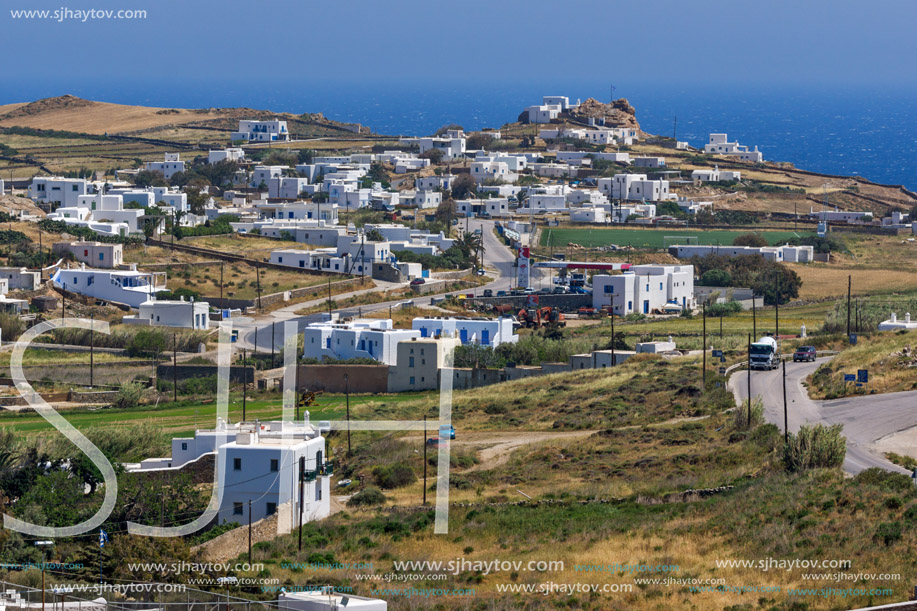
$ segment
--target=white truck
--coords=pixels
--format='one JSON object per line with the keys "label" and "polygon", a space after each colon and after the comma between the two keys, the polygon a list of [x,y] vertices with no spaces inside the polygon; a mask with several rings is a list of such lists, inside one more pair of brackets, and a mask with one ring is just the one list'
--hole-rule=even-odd
{"label": "white truck", "polygon": [[750,369],[757,369],[772,370],[778,368],[780,361],[776,339],[770,336],[761,337],[757,342],[752,343],[750,347],[749,362]]}

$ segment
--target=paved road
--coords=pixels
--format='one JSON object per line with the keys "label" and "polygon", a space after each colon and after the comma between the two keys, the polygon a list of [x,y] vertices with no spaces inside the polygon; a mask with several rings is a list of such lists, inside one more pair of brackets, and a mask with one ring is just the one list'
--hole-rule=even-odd
{"label": "paved road", "polygon": [[[283,323],[287,321],[295,321],[300,334],[308,324],[321,320],[321,315],[317,314],[302,316],[291,315],[291,310],[306,308],[308,304],[297,304],[274,312],[271,316],[258,318],[248,317],[239,317],[233,320],[234,326],[239,329],[238,347],[252,349],[255,345],[256,331],[257,327],[257,346],[259,351],[271,352],[272,324],[277,324],[273,335],[275,348],[278,352],[282,349],[283,339],[282,335]],[[482,229],[484,249],[484,263],[489,275],[494,280],[474,290],[477,292],[487,288],[495,291],[510,289],[513,282],[514,266],[514,254],[493,232],[495,222],[491,220],[473,220],[468,223],[469,230]],[[398,300],[334,310],[342,318],[351,317],[387,309],[407,301],[403,298]],[[393,288],[391,282],[372,289],[358,291],[353,294]],[[424,295],[416,298],[426,300],[460,292]],[[334,296],[337,299],[348,298],[350,294]],[[460,226],[464,229],[464,222]]]}
{"label": "paved road", "polygon": [[[861,396],[831,401],[815,401],[810,399],[802,381],[830,358],[819,358],[815,363],[786,363],[787,418],[790,432],[795,432],[805,423],[842,424],[847,441],[847,453],[843,468],[853,475],[872,466],[907,474],[911,472],[889,462],[874,448],[874,444],[883,437],[917,426],[917,392]],[[771,371],[753,371],[751,375],[752,396],[761,397],[764,403],[765,419],[784,430],[783,388],[782,369]],[[729,386],[739,402],[747,401],[747,369],[731,375]]]}

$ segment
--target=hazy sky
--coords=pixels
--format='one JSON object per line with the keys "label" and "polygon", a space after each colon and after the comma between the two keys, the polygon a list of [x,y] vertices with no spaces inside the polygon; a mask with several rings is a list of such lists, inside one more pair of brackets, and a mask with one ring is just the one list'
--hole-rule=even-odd
{"label": "hazy sky", "polygon": [[[252,87],[292,86],[311,82],[387,80],[406,82],[438,81],[479,83],[545,78],[577,80],[601,78],[610,82],[675,83],[842,84],[852,86],[915,84],[917,3],[911,0],[860,2],[841,0],[653,0],[649,1],[583,0],[161,0],[0,0],[5,9],[0,17],[4,56],[0,81],[12,78],[21,82],[74,81],[109,83],[115,78],[151,80],[164,85],[170,78],[216,86],[221,82],[250,83]],[[70,9],[147,9],[145,21],[93,20],[86,23],[12,19],[8,9],[60,9],[63,5]]]}

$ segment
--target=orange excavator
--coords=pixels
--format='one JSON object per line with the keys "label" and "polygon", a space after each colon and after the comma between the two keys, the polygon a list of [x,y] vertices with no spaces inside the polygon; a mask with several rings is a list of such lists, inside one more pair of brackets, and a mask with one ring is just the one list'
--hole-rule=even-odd
{"label": "orange excavator", "polygon": [[521,325],[527,328],[537,329],[548,324],[556,324],[561,327],[565,327],[565,322],[564,315],[558,309],[546,306],[541,308],[529,310],[530,309],[520,309],[517,315],[517,318]]}

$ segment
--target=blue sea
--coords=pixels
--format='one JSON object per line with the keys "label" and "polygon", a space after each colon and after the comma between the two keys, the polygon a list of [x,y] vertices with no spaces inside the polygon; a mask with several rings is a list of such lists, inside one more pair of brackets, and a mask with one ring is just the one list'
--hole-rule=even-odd
{"label": "blue sea", "polygon": [[[661,82],[636,84],[616,83],[614,97],[625,97],[634,105],[641,127],[647,132],[672,136],[677,116],[677,138],[700,147],[711,132],[724,132],[741,144],[759,147],[768,161],[788,161],[803,169],[839,175],[860,175],[879,183],[902,184],[917,191],[917,88],[903,86],[899,89],[843,86],[780,87],[709,85],[673,85]],[[609,83],[532,82],[509,84],[466,82],[334,82],[319,78],[281,90],[262,84],[193,81],[174,83],[153,83],[129,80],[90,82],[19,83],[4,87],[2,103],[26,101],[68,93],[90,99],[127,104],[191,108],[239,106],[297,113],[320,112],[332,119],[365,124],[379,134],[426,135],[446,124],[456,123],[468,130],[498,126],[515,120],[524,107],[540,102],[542,95],[568,95],[572,100],[593,97],[607,102],[611,94]]]}

